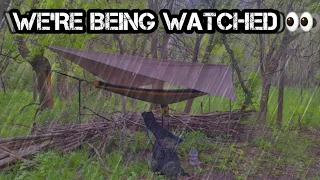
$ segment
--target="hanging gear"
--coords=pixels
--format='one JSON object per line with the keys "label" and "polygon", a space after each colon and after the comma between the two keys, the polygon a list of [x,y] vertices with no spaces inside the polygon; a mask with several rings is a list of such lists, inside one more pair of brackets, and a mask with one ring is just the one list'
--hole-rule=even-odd
{"label": "hanging gear", "polygon": [[[149,139],[153,147],[152,150],[153,156],[152,154],[151,170],[154,172],[160,172],[168,177],[173,179],[177,179],[181,175],[186,175],[179,161],[178,154],[176,150],[177,145],[184,141],[178,137],[174,135],[169,131],[158,124],[152,112],[144,112],[142,114],[146,127],[146,132]],[[156,140],[153,144],[148,134],[148,129],[153,133],[156,138]]]}
{"label": "hanging gear", "polygon": [[183,175],[185,174],[183,169],[179,161],[178,154],[176,150],[177,143],[173,140],[169,138],[166,138],[162,139],[158,139],[156,140],[152,150],[153,153],[152,158],[151,168],[153,172],[159,172],[169,177],[175,179],[179,177],[177,176]]}
{"label": "hanging gear", "polygon": [[161,105],[162,112],[163,113],[161,114],[165,116],[169,114],[169,109],[168,105]]}

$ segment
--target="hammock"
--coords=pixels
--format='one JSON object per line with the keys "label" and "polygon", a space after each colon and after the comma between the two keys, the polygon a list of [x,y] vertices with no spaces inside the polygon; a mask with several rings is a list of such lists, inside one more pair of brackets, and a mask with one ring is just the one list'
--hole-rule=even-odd
{"label": "hammock", "polygon": [[171,104],[179,102],[197,97],[202,96],[207,94],[200,91],[195,90],[191,89],[175,90],[150,89],[138,88],[134,87],[120,86],[106,83],[99,81],[95,81],[91,82],[88,82],[93,85],[97,88],[102,89],[129,97],[140,100],[156,104],[163,105]]}

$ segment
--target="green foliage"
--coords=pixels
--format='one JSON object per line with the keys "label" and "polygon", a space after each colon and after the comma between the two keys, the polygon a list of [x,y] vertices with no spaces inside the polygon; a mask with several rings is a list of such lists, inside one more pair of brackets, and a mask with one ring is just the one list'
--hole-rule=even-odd
{"label": "green foliage", "polygon": [[291,164],[296,162],[297,161],[303,161],[306,159],[307,155],[307,151],[311,144],[311,142],[308,138],[304,137],[299,137],[299,133],[292,131],[288,132],[282,133],[277,133],[277,137],[275,142],[274,144],[275,148],[281,150],[282,152],[282,163],[287,164]]}
{"label": "green foliage", "polygon": [[214,149],[218,147],[217,146],[216,144],[209,141],[207,137],[204,133],[199,131],[195,131],[195,132],[186,133],[183,137],[184,141],[179,145],[178,149],[182,156],[188,157],[190,149],[194,148],[198,150],[196,151],[201,151],[216,150]]}
{"label": "green foliage", "polygon": [[236,170],[241,162],[242,162],[244,158],[244,154],[243,150],[239,150],[235,148],[235,143],[234,145],[233,143],[228,146],[224,148],[221,149],[219,155],[218,160],[219,164],[218,168],[222,170],[230,170],[234,172],[236,175],[238,172]]}
{"label": "green foliage", "polygon": [[271,146],[271,142],[266,141],[263,137],[256,137],[255,139],[254,137],[253,143],[258,147],[262,149],[269,149],[273,146]]}
{"label": "green foliage", "polygon": [[6,89],[9,91],[32,91],[32,81],[30,81],[32,78],[32,68],[29,64],[25,63],[22,63],[10,62],[7,69],[3,76],[2,76],[6,86]]}
{"label": "green foliage", "polygon": [[248,79],[247,83],[246,83],[249,90],[254,93],[255,91],[256,93],[261,84],[261,81],[259,72],[249,72],[248,75],[247,79]]}
{"label": "green foliage", "polygon": [[[149,144],[149,139],[147,139],[146,134],[143,132],[138,132],[134,134],[133,135],[132,139],[129,144],[128,142],[128,147],[132,153],[136,153],[142,151],[151,150],[152,147],[150,143]],[[149,133],[150,137],[152,134],[150,131]]]}

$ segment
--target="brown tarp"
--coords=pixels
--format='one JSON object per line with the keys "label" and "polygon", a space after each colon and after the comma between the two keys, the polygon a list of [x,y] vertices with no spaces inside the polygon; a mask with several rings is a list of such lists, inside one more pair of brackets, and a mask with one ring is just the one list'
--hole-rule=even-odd
{"label": "brown tarp", "polygon": [[102,79],[106,82],[111,84],[124,86],[137,87],[156,83],[158,81],[165,81],[177,85],[184,86],[188,88],[197,90],[205,93],[212,94],[233,100],[237,100],[234,91],[232,79],[232,67],[225,65],[218,65],[177,61],[171,61],[151,58],[125,55],[108,54],[100,52],[57,47],[47,47],[51,50],[57,53],[63,57],[69,60]]}
{"label": "brown tarp", "polygon": [[164,105],[171,104],[190,99],[205,95],[207,94],[200,91],[189,89],[170,90],[156,89],[148,89],[132,87],[119,86],[106,83],[99,81],[95,81],[89,83],[93,84],[96,88],[98,88],[110,91],[119,94],[136,99],[156,104]]}

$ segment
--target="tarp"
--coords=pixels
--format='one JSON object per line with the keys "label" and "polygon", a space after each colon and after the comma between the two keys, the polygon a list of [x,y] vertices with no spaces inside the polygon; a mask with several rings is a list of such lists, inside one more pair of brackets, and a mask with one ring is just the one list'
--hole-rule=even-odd
{"label": "tarp", "polygon": [[148,89],[132,87],[128,87],[115,85],[110,84],[99,81],[89,82],[95,86],[95,87],[103,89],[116,93],[129,97],[156,104],[162,105],[166,105],[175,103],[190,99],[201,96],[205,95],[207,94],[200,91],[189,89],[170,90],[156,89]]}
{"label": "tarp", "polygon": [[63,57],[77,64],[81,67],[111,84],[124,86],[139,87],[145,85],[153,84],[159,81],[165,81],[177,85],[184,86],[188,88],[197,90],[206,93],[227,98],[233,100],[237,100],[234,91],[232,79],[232,68],[227,65],[218,65],[189,62],[179,61],[173,61],[144,57],[126,55],[112,54],[85,50],[57,47],[47,47],[51,50],[57,53]]}

